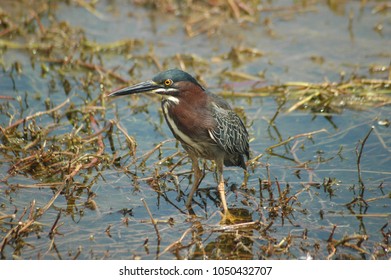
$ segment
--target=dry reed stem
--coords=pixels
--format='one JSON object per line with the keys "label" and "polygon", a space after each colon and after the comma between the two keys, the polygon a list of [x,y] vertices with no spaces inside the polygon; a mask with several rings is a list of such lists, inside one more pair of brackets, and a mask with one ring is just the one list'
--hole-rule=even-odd
{"label": "dry reed stem", "polygon": [[285,140],[279,143],[268,147],[267,150],[270,151],[280,146],[282,146],[286,144],[295,139],[303,137],[311,137],[316,134],[321,133],[327,133],[329,132],[325,129],[322,129],[311,132],[298,134],[294,136],[292,136]]}
{"label": "dry reed stem", "polygon": [[157,237],[158,242],[162,241],[161,240],[161,237],[158,229],[156,220],[154,219],[150,210],[145,200],[145,199],[142,198],[141,201],[143,202],[145,209],[146,207],[147,212],[150,217],[152,223],[154,227]]}
{"label": "dry reed stem", "polygon": [[190,227],[182,234],[180,238],[169,245],[159,254],[159,257],[169,251],[173,248],[177,246],[180,246],[183,240],[186,236],[186,235],[195,230],[191,227]]}

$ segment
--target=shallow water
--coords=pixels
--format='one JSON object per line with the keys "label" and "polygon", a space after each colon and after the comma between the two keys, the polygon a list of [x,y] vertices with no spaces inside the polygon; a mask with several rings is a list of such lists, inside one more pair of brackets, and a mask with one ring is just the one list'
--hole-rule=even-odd
{"label": "shallow water", "polygon": [[[310,257],[324,260],[331,254],[327,242],[335,225],[334,240],[340,240],[349,236],[353,245],[363,238],[361,250],[342,245],[331,258],[372,258],[389,259],[389,253],[381,249],[388,246],[382,233],[390,232],[391,130],[381,122],[390,118],[390,106],[370,107],[362,105],[362,110],[343,109],[338,113],[312,113],[308,110],[285,111],[294,104],[295,100],[284,101],[280,95],[272,93],[264,97],[226,97],[233,106],[244,111],[252,140],[250,144],[252,157],[263,155],[249,167],[248,182],[244,184],[243,171],[238,168],[226,168],[224,174],[227,181],[227,201],[233,212],[242,211],[240,218],[247,222],[260,221],[260,227],[239,229],[220,226],[219,202],[213,172],[207,171],[193,206],[199,218],[190,220],[185,210],[186,195],[191,187],[190,164],[187,158],[175,169],[174,176],[168,176],[152,181],[156,174],[167,172],[173,163],[158,161],[174,154],[172,160],[175,164],[186,155],[175,141],[167,142],[142,165],[143,155],[165,140],[172,137],[162,117],[158,99],[145,96],[106,100],[104,114],[96,116],[102,128],[108,120],[118,120],[123,128],[137,141],[136,156],[140,158],[133,163],[123,136],[117,133],[114,141],[115,151],[120,157],[120,169],[114,166],[94,168],[77,176],[76,181],[88,185],[89,191],[82,190],[68,195],[60,194],[50,209],[38,220],[40,229],[23,237],[23,246],[4,245],[2,258],[42,259],[156,259],[202,258],[255,259],[296,259]],[[220,93],[224,87],[240,92],[250,91],[255,87],[290,82],[319,83],[325,81],[339,82],[342,76],[385,79],[388,73],[368,71],[374,66],[388,66],[390,62],[391,22],[387,12],[374,12],[378,2],[370,2],[362,8],[356,0],[331,6],[322,1],[307,6],[298,1],[264,1],[257,22],[238,24],[233,20],[210,36],[204,33],[191,38],[185,34],[182,18],[126,3],[101,1],[97,5],[95,14],[79,6],[59,4],[53,12],[56,19],[84,29],[89,40],[101,43],[108,43],[126,39],[139,39],[145,42],[127,55],[115,53],[101,54],[100,59],[106,69],[113,69],[132,83],[149,79],[159,71],[154,63],[142,58],[151,51],[164,68],[179,67],[176,54],[191,54],[208,63],[204,66],[189,67],[189,73],[196,72],[213,91]],[[46,109],[44,101],[48,96],[55,107],[67,98],[76,106],[82,106],[101,94],[98,83],[88,86],[89,96],[83,86],[89,71],[77,73],[50,71],[43,76],[38,62],[33,68],[28,50],[2,50],[4,69],[0,75],[1,96],[21,96],[21,104],[16,100],[1,100],[0,126],[5,127],[16,120]],[[15,213],[18,218],[34,199],[37,207],[43,207],[53,196],[55,190],[48,187],[21,188],[17,185],[32,185],[45,181],[30,174],[16,174],[0,184],[0,216]],[[223,57],[234,47],[254,48],[262,52],[263,56],[243,58],[239,64]],[[264,76],[256,81],[235,80],[219,74],[225,70],[243,72],[255,76],[262,72]],[[12,161],[3,146],[0,158],[1,179],[6,178]],[[347,206],[360,192],[358,166],[365,185],[364,198],[368,204]],[[54,133],[72,133],[76,129],[64,116]],[[60,211],[58,234],[52,239],[47,236]],[[159,240],[142,199],[146,202],[154,218],[158,220]],[[291,198],[285,209],[281,208],[279,188]],[[109,156],[114,154],[108,137],[103,137],[104,153]],[[4,236],[16,220],[5,219],[0,234]],[[270,152],[265,150],[292,136],[296,138]],[[358,150],[372,126],[372,131],[367,139],[358,165]],[[16,60],[24,67],[20,75],[11,68]],[[63,87],[64,76],[71,85],[71,91],[65,95]],[[50,118],[43,116],[35,121],[42,125],[51,124]],[[113,82],[104,86],[107,91],[123,85]],[[92,195],[96,207],[86,204],[88,194]],[[42,25],[49,25],[52,19],[43,14]],[[127,73],[135,64],[136,70],[130,79]],[[273,127],[268,124],[278,110]],[[264,184],[270,178],[272,185],[267,189]],[[381,32],[373,30],[378,25],[384,26]],[[183,194],[178,193],[176,179]],[[179,239],[181,246],[172,246]]]}

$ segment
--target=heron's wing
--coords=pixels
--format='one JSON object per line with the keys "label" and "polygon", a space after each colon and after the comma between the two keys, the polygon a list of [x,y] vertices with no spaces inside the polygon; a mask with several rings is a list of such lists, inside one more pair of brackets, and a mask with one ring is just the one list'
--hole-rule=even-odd
{"label": "heron's wing", "polygon": [[230,154],[235,155],[235,154],[246,155],[248,158],[249,150],[249,146],[248,133],[241,119],[236,113],[229,109],[223,108],[216,104],[212,104],[213,108],[212,112],[214,120],[216,121],[217,125],[214,129],[210,129],[209,132],[210,137],[225,151]]}

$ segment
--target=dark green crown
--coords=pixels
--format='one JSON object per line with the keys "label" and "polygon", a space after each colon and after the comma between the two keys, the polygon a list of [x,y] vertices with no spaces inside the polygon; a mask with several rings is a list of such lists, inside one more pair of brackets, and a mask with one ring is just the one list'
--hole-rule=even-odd
{"label": "dark green crown", "polygon": [[170,79],[175,83],[177,82],[184,81],[190,82],[196,84],[202,88],[203,88],[194,77],[187,73],[179,69],[170,69],[165,71],[164,71],[156,75],[152,80],[157,83],[160,84],[164,83],[165,80]]}

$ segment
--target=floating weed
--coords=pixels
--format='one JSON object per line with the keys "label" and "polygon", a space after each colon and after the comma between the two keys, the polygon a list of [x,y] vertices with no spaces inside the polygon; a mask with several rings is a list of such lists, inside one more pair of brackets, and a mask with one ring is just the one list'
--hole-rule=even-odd
{"label": "floating weed", "polygon": [[[9,186],[11,191],[26,188],[51,188],[55,193],[47,204],[37,210],[31,205],[29,219],[8,231],[6,235],[2,237],[1,246],[3,253],[7,245],[16,248],[13,254],[18,255],[20,250],[25,246],[23,238],[28,236],[30,232],[43,231],[43,226],[36,227],[37,221],[53,204],[60,194],[66,198],[67,204],[65,208],[60,208],[59,213],[63,211],[74,218],[83,215],[84,209],[94,210],[98,207],[94,199],[96,194],[90,190],[100,175],[99,171],[94,177],[90,170],[103,170],[111,166],[116,157],[116,152],[110,155],[105,152],[104,138],[115,133],[123,134],[128,144],[128,148],[135,149],[136,143],[122,128],[110,121],[101,121],[101,117],[105,110],[104,107],[89,104],[75,108],[75,104],[68,99],[62,103],[45,111],[38,112],[20,119],[12,117],[9,125],[5,127],[0,126],[1,136],[1,153],[3,158],[8,159],[9,168],[8,173],[1,178],[2,183]],[[36,182],[27,184],[13,183],[13,179],[20,176],[28,177]],[[59,215],[50,230],[51,238],[58,234],[58,225]],[[25,216],[24,211],[19,219]],[[53,242],[49,250],[54,248]],[[69,131],[69,124],[73,127]],[[80,203],[76,202],[85,199]]]}
{"label": "floating weed", "polygon": [[[281,97],[292,103],[289,108],[285,109],[285,113],[289,113],[298,110],[305,110],[324,115],[336,113],[341,113],[343,109],[363,110],[370,107],[387,105],[391,103],[391,81],[379,79],[352,79],[354,80],[338,83],[331,83],[329,82],[318,84],[302,82],[292,82],[281,85],[258,87],[256,82],[251,91],[230,93],[231,92],[222,92],[221,95],[228,96],[242,97],[273,96]],[[239,77],[246,77],[245,73],[240,74],[235,74]],[[252,79],[250,76],[246,79]]]}

